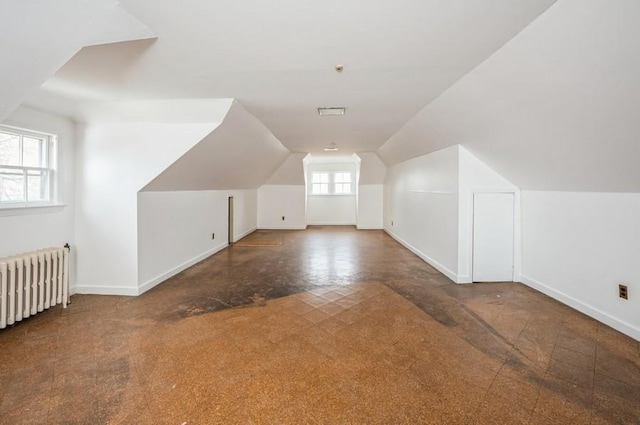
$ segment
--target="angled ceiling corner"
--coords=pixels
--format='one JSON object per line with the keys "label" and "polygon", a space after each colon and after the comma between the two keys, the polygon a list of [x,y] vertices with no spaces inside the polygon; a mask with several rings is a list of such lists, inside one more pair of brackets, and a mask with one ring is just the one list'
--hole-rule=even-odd
{"label": "angled ceiling corner", "polygon": [[142,191],[220,190],[241,189],[254,189],[265,183],[270,177],[287,159],[289,152],[271,132],[256,118],[244,109],[238,101],[233,101],[229,111],[220,125],[144,187]]}
{"label": "angled ceiling corner", "polygon": [[3,34],[0,40],[0,54],[11,66],[0,67],[0,122],[23,102],[30,92],[38,88],[81,49],[85,46],[131,40],[147,39],[155,37],[155,33],[130,13],[116,0],[99,0],[79,2],[73,0],[45,1],[32,1],[8,0],[0,3],[0,24]]}

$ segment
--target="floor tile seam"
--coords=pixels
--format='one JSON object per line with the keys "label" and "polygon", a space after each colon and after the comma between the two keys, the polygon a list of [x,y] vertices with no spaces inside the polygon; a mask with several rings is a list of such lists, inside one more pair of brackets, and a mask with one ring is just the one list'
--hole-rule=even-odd
{"label": "floor tile seam", "polygon": [[[558,330],[558,332],[555,339],[554,347],[550,355],[551,359],[553,357],[553,353],[554,353],[560,336],[560,332]],[[551,361],[549,361],[546,366],[545,371],[543,377],[543,381],[546,381],[547,377],[549,374],[549,370],[551,363]],[[535,406],[534,407],[534,413],[538,407],[539,404],[541,399],[542,389],[541,390],[538,395]]]}
{"label": "floor tile seam", "polygon": [[596,326],[596,346],[594,351],[594,355],[593,376],[593,387],[591,395],[591,408],[592,416],[595,409],[595,379],[597,374],[598,356],[598,352],[600,349],[600,344],[598,343],[600,330],[600,326]]}
{"label": "floor tile seam", "polygon": [[593,375],[591,375],[590,384],[588,388],[579,386],[577,383],[562,376],[560,376],[550,370],[549,370],[544,374],[544,379],[547,380],[547,378],[553,378],[564,382],[565,383],[581,389],[584,388],[584,390],[589,392],[591,398],[593,398],[594,386],[594,381],[595,379]]}
{"label": "floor tile seam", "polygon": [[495,374],[491,382],[484,392],[478,404],[475,408],[473,412],[474,415],[478,415],[480,412],[480,408],[482,405],[487,399],[489,392],[494,385],[500,373],[505,366],[506,360],[505,360],[501,366]]}
{"label": "floor tile seam", "polygon": [[594,373],[594,383],[596,377],[603,377],[616,382],[616,383],[623,384],[630,387],[640,390],[640,383],[638,384],[632,384],[628,382],[622,381],[621,380],[606,374],[600,373],[599,374],[596,370]]}
{"label": "floor tile seam", "polygon": [[[580,368],[579,366],[574,363],[568,362],[555,358],[552,355],[551,360],[551,362],[555,362],[560,363],[562,367],[566,366],[578,368],[583,370],[584,371],[589,370],[592,372],[591,375],[592,377],[595,376],[595,368],[593,367]],[[563,368],[564,371],[567,368]]]}
{"label": "floor tile seam", "polygon": [[[592,355],[573,349],[573,347],[568,347],[564,345],[559,345],[560,348],[570,351],[573,353],[584,356],[593,358],[594,364],[594,365],[597,363],[596,354],[595,355],[596,350],[594,350],[594,354]],[[555,345],[554,347],[554,353],[555,351]]]}

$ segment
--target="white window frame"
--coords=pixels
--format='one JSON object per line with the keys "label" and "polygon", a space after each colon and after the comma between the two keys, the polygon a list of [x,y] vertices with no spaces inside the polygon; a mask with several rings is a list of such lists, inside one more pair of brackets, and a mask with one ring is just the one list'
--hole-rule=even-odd
{"label": "white window frame", "polygon": [[[0,200],[0,210],[5,209],[20,209],[34,207],[43,207],[55,205],[55,163],[57,139],[56,135],[26,129],[3,125],[0,125],[0,132],[13,135],[18,136],[20,141],[20,157],[22,162],[23,150],[23,141],[24,137],[44,140],[46,149],[45,155],[46,157],[45,163],[40,167],[19,165],[8,165],[0,164],[0,169],[7,170],[16,170],[17,173],[22,172],[24,183],[24,193],[25,199],[17,201],[4,201]],[[33,171],[40,172],[47,176],[46,187],[47,199],[43,200],[34,200],[30,201],[28,198],[28,174]]]}
{"label": "white window frame", "polygon": [[[338,171],[333,173],[333,190],[334,194],[347,195],[353,195],[353,177],[351,172],[345,171]],[[348,191],[343,190],[348,186]]]}
{"label": "white window frame", "polygon": [[[354,176],[354,172],[347,170],[319,170],[310,172],[310,195],[315,196],[351,196],[355,195]],[[324,175],[328,176],[327,181],[321,181],[316,178],[316,176]],[[327,192],[319,191],[320,185],[327,186]],[[345,185],[349,185],[349,192],[342,192],[341,189],[344,189]],[[343,178],[345,174],[349,176],[348,180]],[[339,184],[340,186],[341,190],[337,189]]]}
{"label": "white window frame", "polygon": [[317,171],[311,173],[311,193],[314,195],[326,195],[330,194],[330,186],[331,188],[330,179],[330,172],[324,171]]}

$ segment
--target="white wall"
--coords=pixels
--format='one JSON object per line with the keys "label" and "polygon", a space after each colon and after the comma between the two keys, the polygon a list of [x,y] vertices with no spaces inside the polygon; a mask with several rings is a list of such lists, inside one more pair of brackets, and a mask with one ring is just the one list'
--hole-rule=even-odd
{"label": "white wall", "polygon": [[54,134],[58,136],[56,177],[58,190],[55,203],[63,205],[56,207],[0,210],[0,257],[33,250],[51,246],[61,246],[69,242],[72,246],[71,283],[73,287],[75,249],[74,228],[74,161],[75,125],[70,120],[25,107],[20,107],[7,119],[2,124]]}
{"label": "white wall", "polygon": [[308,195],[307,204],[307,223],[310,225],[356,225],[356,195]]}
{"label": "white wall", "polygon": [[384,184],[375,184],[361,185],[358,186],[357,202],[358,200],[357,211],[357,229],[383,229]]}
{"label": "white wall", "polygon": [[83,293],[110,293],[134,295],[138,294],[137,243],[137,194],[139,190],[192,146],[201,140],[215,128],[215,123],[168,124],[150,122],[127,123],[100,123],[81,126],[79,141],[77,177],[76,239],[78,259],[77,291]]}
{"label": "white wall", "polygon": [[306,194],[303,161],[307,154],[303,153],[291,153],[284,162],[258,190],[258,205],[257,209],[258,219],[258,228],[265,229],[306,229]]}
{"label": "white wall", "polygon": [[[521,281],[635,338],[640,340],[640,229],[640,194],[552,192],[522,191],[522,270]],[[629,301],[620,299],[617,292],[619,282],[629,286]]]}
{"label": "white wall", "polygon": [[258,209],[257,189],[245,189],[243,190],[233,190],[223,192],[228,196],[233,196],[234,198],[233,243],[241,239],[257,229],[257,207]]}
{"label": "white wall", "polygon": [[387,169],[386,165],[382,161],[375,152],[362,152],[356,154],[360,161],[360,170],[358,178],[358,182],[360,185],[379,184],[383,185]]}
{"label": "white wall", "polygon": [[142,192],[138,194],[138,254],[140,294],[194,264],[228,246],[228,196],[234,196],[234,236],[236,240],[256,229],[256,190],[244,190],[242,191],[190,191],[168,192]]}
{"label": "white wall", "polygon": [[360,159],[357,194],[357,225],[358,229],[383,229],[384,181],[387,168],[375,152],[364,152],[356,154]]}
{"label": "white wall", "polygon": [[258,228],[263,229],[305,229],[307,224],[306,216],[305,185],[264,185],[258,189]]}
{"label": "white wall", "polygon": [[[355,188],[357,184],[356,161],[356,157],[350,157],[341,162],[325,162],[328,160],[320,160],[320,162],[314,162],[313,158],[307,165],[307,172],[309,177],[307,179],[307,224],[312,225],[357,225],[357,219],[356,214],[357,200]],[[351,172],[354,177],[353,184],[355,192],[351,195],[311,195],[310,179],[311,173],[318,171],[340,172],[339,171]]]}
{"label": "white wall", "polygon": [[519,189],[478,159],[464,148],[459,146],[459,218],[458,241],[458,260],[457,283],[468,283],[472,282],[473,222],[473,193],[492,192],[511,192],[515,194],[515,214],[514,231],[515,235],[514,248],[514,268],[517,274],[520,262],[520,225],[519,216],[520,196]]}
{"label": "white wall", "polygon": [[384,202],[384,222],[385,230],[404,245],[453,280],[457,279],[456,273],[458,266],[458,147],[456,146],[396,164],[388,169],[385,185]]}

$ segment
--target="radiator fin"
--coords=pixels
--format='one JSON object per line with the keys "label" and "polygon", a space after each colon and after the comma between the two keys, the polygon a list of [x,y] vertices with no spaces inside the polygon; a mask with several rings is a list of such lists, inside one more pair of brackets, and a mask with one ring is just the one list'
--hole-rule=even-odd
{"label": "radiator fin", "polygon": [[59,304],[66,308],[69,300],[69,247],[62,248],[50,248],[5,258],[0,258],[0,330],[22,320]]}

